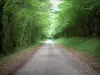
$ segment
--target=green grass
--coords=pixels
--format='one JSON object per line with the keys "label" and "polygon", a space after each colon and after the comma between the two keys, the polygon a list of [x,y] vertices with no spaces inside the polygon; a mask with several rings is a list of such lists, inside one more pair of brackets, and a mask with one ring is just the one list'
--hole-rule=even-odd
{"label": "green grass", "polygon": [[99,59],[100,59],[100,38],[85,38],[76,37],[72,38],[64,38],[58,39],[57,38],[56,43],[59,43],[65,45],[65,46],[74,48],[78,50],[84,51],[85,52],[90,53],[95,56]]}
{"label": "green grass", "polygon": [[6,55],[0,54],[0,60],[6,60],[4,59],[11,55],[15,55],[13,54],[17,55],[23,53],[24,51],[28,51],[32,49],[30,48],[33,48],[37,46],[42,44],[42,42],[37,42],[39,43],[33,44],[25,48],[19,49],[13,52],[10,52],[7,54]]}

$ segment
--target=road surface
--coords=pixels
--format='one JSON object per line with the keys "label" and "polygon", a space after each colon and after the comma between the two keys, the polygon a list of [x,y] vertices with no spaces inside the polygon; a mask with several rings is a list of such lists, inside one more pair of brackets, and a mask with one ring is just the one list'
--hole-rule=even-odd
{"label": "road surface", "polygon": [[70,53],[65,49],[53,44],[44,44],[33,56],[24,66],[23,64],[23,67],[18,70],[14,75],[100,75],[98,74],[90,68],[87,64],[72,56],[71,53]]}

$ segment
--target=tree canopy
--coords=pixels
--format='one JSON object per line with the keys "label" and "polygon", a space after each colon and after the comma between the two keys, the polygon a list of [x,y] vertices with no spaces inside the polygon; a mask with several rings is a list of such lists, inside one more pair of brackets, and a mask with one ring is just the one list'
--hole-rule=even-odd
{"label": "tree canopy", "polygon": [[94,37],[100,36],[100,1],[98,0],[0,0],[0,42],[1,50],[0,52],[5,54],[9,52],[13,52],[18,49],[20,48],[24,48],[34,43],[47,37],[56,37],[56,38],[60,37],[64,37],[81,36],[87,37],[96,36]]}
{"label": "tree canopy", "polygon": [[74,36],[99,36],[100,32],[100,20],[99,22],[100,16],[100,1],[98,0],[63,0],[63,2],[59,7],[60,11],[57,13],[56,22],[56,26],[57,24],[55,31],[54,31],[57,37],[58,36],[69,36],[67,37]]}
{"label": "tree canopy", "polygon": [[0,30],[2,37],[0,38],[2,46],[1,53],[4,53],[5,54],[10,51],[12,52],[16,50],[17,49],[26,47],[44,38],[47,33],[48,35],[48,28],[50,25],[50,17],[49,19],[50,13],[49,15],[50,11],[50,6],[51,6],[50,2],[48,2],[40,0],[1,0],[1,2],[0,7],[2,11],[0,11],[1,15],[0,18],[0,25],[3,27],[0,27],[1,30]]}

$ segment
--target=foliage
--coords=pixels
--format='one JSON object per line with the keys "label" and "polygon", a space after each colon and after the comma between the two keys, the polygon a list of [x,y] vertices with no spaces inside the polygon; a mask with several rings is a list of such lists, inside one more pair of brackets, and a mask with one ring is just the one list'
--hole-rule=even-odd
{"label": "foliage", "polygon": [[74,36],[99,36],[100,32],[100,20],[99,22],[100,16],[100,1],[98,0],[63,0],[63,2],[59,7],[60,11],[57,14],[56,20],[55,37],[59,37],[59,34],[61,38],[61,34],[63,36],[71,37]]}
{"label": "foliage", "polygon": [[2,18],[0,15],[0,20],[2,24],[2,28],[0,26],[1,31],[0,32],[2,32],[2,38],[0,38],[0,39],[2,43],[2,48],[0,52],[0,53],[7,54],[10,52],[13,52],[18,49],[27,47],[39,41],[40,40],[42,40],[47,33],[46,31],[49,26],[49,13],[50,3],[45,1],[37,0],[2,0],[2,4],[3,3],[0,7],[2,7]]}
{"label": "foliage", "polygon": [[[79,49],[87,52],[91,52],[94,55],[100,58],[100,47],[99,49],[100,43],[99,44],[100,40],[100,39],[98,39],[100,36],[100,0],[63,0],[63,2],[59,7],[60,10],[56,13],[55,28],[54,32],[53,34],[55,38],[68,38],[66,39],[62,39],[58,40],[58,41],[67,46],[71,46],[71,47]],[[79,38],[72,38],[74,37],[81,37]],[[96,38],[93,38],[94,37]]]}

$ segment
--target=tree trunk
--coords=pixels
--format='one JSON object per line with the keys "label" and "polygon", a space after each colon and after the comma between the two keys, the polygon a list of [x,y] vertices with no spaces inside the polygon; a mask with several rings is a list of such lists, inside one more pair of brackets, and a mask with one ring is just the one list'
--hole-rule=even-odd
{"label": "tree trunk", "polygon": [[0,0],[0,53],[2,53],[2,44],[3,32],[2,34],[3,26],[2,20],[3,12],[3,0]]}

